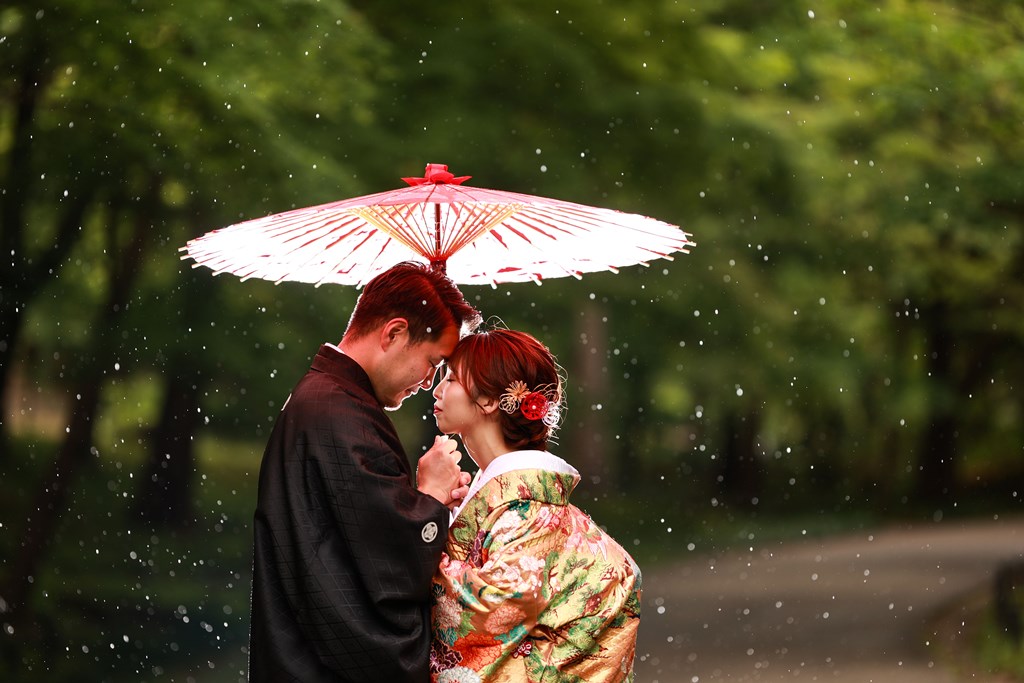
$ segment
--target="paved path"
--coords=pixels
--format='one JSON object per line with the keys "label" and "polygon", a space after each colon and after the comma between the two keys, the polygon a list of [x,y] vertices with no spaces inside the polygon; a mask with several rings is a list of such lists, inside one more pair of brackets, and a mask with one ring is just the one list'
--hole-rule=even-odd
{"label": "paved path", "polygon": [[654,568],[644,573],[644,607],[636,667],[637,683],[703,683],[709,681],[827,681],[839,683],[953,683],[958,680],[949,668],[935,660],[934,646],[953,636],[935,629],[935,614],[968,594],[988,587],[1000,562],[1024,557],[1024,518],[980,522],[951,522],[867,531],[848,536],[790,543],[715,556],[701,556],[682,564]]}

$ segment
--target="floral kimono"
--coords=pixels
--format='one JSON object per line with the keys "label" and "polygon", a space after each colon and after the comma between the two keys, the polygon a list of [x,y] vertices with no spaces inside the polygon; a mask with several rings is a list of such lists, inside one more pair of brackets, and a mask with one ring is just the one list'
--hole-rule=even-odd
{"label": "floral kimono", "polygon": [[431,676],[435,683],[523,682],[608,683],[633,680],[633,665],[640,610],[641,572],[627,552],[567,499],[580,478],[575,469],[559,458],[543,451],[519,451],[500,456],[478,475],[462,507],[454,513],[446,548],[433,581]]}

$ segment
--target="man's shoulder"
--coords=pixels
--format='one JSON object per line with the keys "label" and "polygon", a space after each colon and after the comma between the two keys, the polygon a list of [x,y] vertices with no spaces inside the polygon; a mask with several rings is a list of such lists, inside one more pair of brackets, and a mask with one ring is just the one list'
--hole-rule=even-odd
{"label": "man's shoulder", "polygon": [[373,394],[368,391],[358,375],[351,377],[335,373],[325,373],[312,368],[296,385],[281,414],[294,425],[302,425],[308,428],[322,428],[327,425],[333,425],[336,430],[343,424],[362,425],[359,429],[346,429],[337,433],[335,438],[353,441],[369,438],[383,439],[390,442],[397,438],[392,421]]}
{"label": "man's shoulder", "polygon": [[296,384],[289,398],[285,409],[292,414],[316,414],[324,410],[340,417],[352,415],[367,418],[385,416],[384,412],[376,401],[365,390],[359,383],[338,375],[331,375],[311,370]]}

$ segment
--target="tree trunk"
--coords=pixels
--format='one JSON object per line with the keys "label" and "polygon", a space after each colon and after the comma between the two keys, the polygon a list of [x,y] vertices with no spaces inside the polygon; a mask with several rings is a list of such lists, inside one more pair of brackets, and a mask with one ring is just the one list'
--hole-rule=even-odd
{"label": "tree trunk", "polygon": [[[6,453],[9,436],[5,410],[11,403],[10,386],[14,356],[27,308],[59,270],[62,262],[84,233],[81,227],[96,192],[91,188],[87,188],[66,200],[56,222],[57,237],[47,252],[30,261],[22,257],[14,262],[14,268],[0,270],[0,453]],[[23,254],[24,250],[21,243],[24,226],[11,222],[22,220],[22,214],[9,207],[4,207],[2,230],[4,247],[12,253]]]}
{"label": "tree trunk", "polygon": [[0,252],[5,259],[10,258],[13,263],[0,269],[0,453],[7,453],[9,437],[5,410],[8,403],[7,389],[14,355],[15,343],[21,328],[25,308],[32,286],[40,287],[44,284],[34,282],[26,271],[23,238],[26,227],[25,214],[33,175],[30,171],[34,121],[39,102],[50,79],[50,74],[46,66],[46,50],[40,31],[32,31],[23,62],[10,66],[19,75],[13,81],[16,85],[14,92],[9,93],[14,103],[10,132],[10,147],[6,153],[7,163],[2,174],[4,189],[0,194]]}
{"label": "tree trunk", "polygon": [[9,297],[17,302],[18,296],[17,291],[11,291],[7,286],[0,286],[0,463],[7,461],[11,452],[10,441],[10,421],[8,417],[8,408],[14,407],[10,389],[13,366],[15,341],[19,336],[24,317],[20,306],[5,301]]}
{"label": "tree trunk", "polygon": [[[601,310],[596,304],[588,303],[580,319],[580,333],[586,342],[576,357],[575,372],[569,377],[581,389],[576,395],[580,396],[582,405],[568,406],[567,416],[573,425],[573,442],[575,446],[571,457],[590,491],[606,490],[614,473],[608,470],[608,422],[602,412],[608,409],[610,396],[607,370],[608,354],[607,330],[601,321]],[[602,404],[602,410],[594,408],[596,404]]]}
{"label": "tree trunk", "polygon": [[67,504],[68,493],[80,469],[95,452],[92,443],[93,427],[99,404],[100,384],[97,377],[95,381],[84,381],[77,387],[67,436],[59,451],[56,459],[34,498],[21,534],[21,546],[9,565],[0,597],[0,603],[4,603],[7,611],[4,620],[12,626],[18,639],[23,631],[32,629],[32,615],[29,603],[35,579]]}
{"label": "tree trunk", "polygon": [[764,472],[757,458],[757,419],[755,414],[742,415],[736,412],[730,412],[725,419],[725,447],[722,454],[723,460],[721,473],[723,497],[736,504],[745,507],[752,505],[762,488]]}
{"label": "tree trunk", "polygon": [[958,431],[953,393],[956,384],[952,368],[953,341],[945,322],[945,305],[937,304],[924,313],[928,347],[927,366],[931,388],[929,392],[930,407],[928,425],[922,436],[916,473],[916,490],[920,499],[929,503],[936,503],[955,494],[957,471],[957,442]]}
{"label": "tree trunk", "polygon": [[134,510],[141,520],[148,522],[156,528],[186,528],[193,521],[192,498],[193,475],[196,468],[193,437],[199,424],[200,374],[187,370],[172,371],[167,378],[159,421],[153,430],[148,460],[144,468],[134,504]]}
{"label": "tree trunk", "polygon": [[[106,253],[110,255],[107,298],[92,329],[96,331],[90,341],[91,351],[80,356],[81,372],[77,381],[77,392],[73,398],[67,436],[49,473],[42,481],[25,514],[21,548],[0,586],[0,607],[6,610],[3,621],[22,633],[42,630],[32,611],[31,603],[36,577],[46,557],[55,532],[65,511],[68,494],[82,468],[97,453],[93,445],[95,423],[104,377],[118,355],[118,322],[125,310],[144,259],[144,252],[151,230],[148,217],[160,191],[154,178],[144,200],[137,205],[131,217],[130,232],[126,246],[120,247],[117,237],[118,217],[111,215],[107,224],[108,243]],[[5,640],[9,661],[19,661],[18,648],[31,647],[31,643],[23,639]]]}

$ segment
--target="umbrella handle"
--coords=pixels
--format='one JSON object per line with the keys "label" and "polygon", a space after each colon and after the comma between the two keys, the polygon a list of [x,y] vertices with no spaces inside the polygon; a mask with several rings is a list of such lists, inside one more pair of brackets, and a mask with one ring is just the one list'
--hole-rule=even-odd
{"label": "umbrella handle", "polygon": [[430,261],[431,268],[443,274],[446,273],[446,259],[440,257],[441,253],[440,225],[441,217],[441,209],[438,202],[435,206],[435,258]]}

